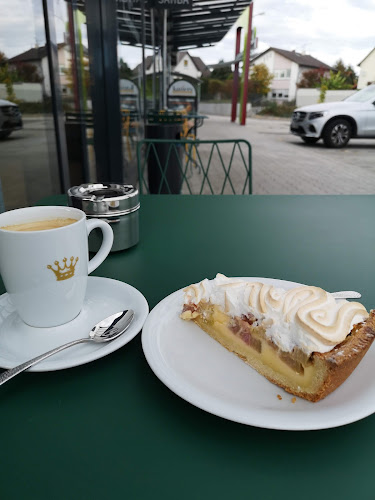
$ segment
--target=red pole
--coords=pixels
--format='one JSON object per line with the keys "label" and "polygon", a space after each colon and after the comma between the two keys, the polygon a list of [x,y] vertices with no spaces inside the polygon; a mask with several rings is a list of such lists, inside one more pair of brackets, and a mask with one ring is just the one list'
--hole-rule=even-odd
{"label": "red pole", "polygon": [[[239,61],[235,65],[234,75],[233,82],[232,105],[231,122],[235,122],[237,114],[238,88],[239,90]],[[235,57],[237,57],[240,52],[241,37],[241,33],[242,27],[237,27],[236,38]]]}
{"label": "red pole", "polygon": [[245,62],[243,70],[244,71],[243,92],[242,100],[241,121],[241,125],[245,125],[246,121],[247,94],[248,92],[248,83],[250,64],[250,51],[252,35],[252,20],[253,6],[253,2],[251,2],[249,8],[248,31],[246,47]]}

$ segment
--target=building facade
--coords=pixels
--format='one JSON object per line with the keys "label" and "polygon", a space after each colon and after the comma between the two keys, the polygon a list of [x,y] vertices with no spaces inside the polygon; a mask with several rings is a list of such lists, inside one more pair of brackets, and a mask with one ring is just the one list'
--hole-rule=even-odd
{"label": "building facade", "polygon": [[265,64],[274,77],[271,84],[271,89],[266,98],[278,101],[293,101],[296,97],[297,85],[305,71],[315,69],[322,69],[326,72],[327,76],[332,68],[328,65],[309,55],[303,54],[293,51],[289,51],[273,47],[268,49],[251,60],[251,67],[258,64]]}
{"label": "building facade", "polygon": [[370,52],[358,65],[360,68],[360,72],[358,80],[357,88],[362,89],[368,85],[375,82],[375,48],[370,51]]}

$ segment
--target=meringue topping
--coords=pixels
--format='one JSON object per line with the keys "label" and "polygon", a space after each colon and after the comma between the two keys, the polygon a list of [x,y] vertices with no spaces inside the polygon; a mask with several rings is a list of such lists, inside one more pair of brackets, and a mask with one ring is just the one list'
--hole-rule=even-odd
{"label": "meringue topping", "polygon": [[214,280],[205,279],[199,283],[191,285],[185,289],[185,303],[197,304],[202,300],[212,303],[221,307],[223,311],[232,316],[239,316],[251,314],[257,318],[259,324],[265,327],[265,334],[281,349],[290,353],[296,346],[308,355],[314,352],[328,352],[345,339],[354,325],[362,322],[369,316],[364,306],[357,302],[349,302],[345,300],[337,300],[329,293],[320,288],[313,286],[300,286],[287,290],[259,282],[250,282],[235,278],[228,278],[219,273]]}

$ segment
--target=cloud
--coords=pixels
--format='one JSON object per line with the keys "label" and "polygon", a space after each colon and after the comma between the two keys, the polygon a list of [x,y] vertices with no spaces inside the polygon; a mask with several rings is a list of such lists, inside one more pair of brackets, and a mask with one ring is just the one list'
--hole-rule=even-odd
{"label": "cloud", "polygon": [[[307,53],[330,65],[341,59],[355,68],[358,64],[375,46],[375,36],[373,27],[375,0],[316,0],[309,2],[302,0],[254,0],[254,13],[253,24],[257,29],[260,52],[271,46]],[[8,2],[3,1],[0,19],[0,49],[8,57],[12,57],[36,45],[45,44],[43,17],[40,0],[13,0]],[[192,55],[197,55],[203,59],[206,64],[213,64],[222,59],[228,61],[234,59],[235,43],[235,27],[232,27],[222,41],[210,48],[196,49],[190,51]],[[62,34],[65,27],[66,15],[66,6],[64,0],[54,0],[55,16],[57,26],[58,41],[62,41]],[[141,62],[141,50],[133,47],[120,47],[119,54],[132,68]]]}
{"label": "cloud", "polygon": [[[271,46],[288,50],[294,50],[307,53],[328,64],[333,65],[338,59],[342,59],[346,65],[351,65],[355,68],[358,64],[375,46],[375,38],[373,25],[375,5],[375,0],[318,0],[308,3],[304,0],[255,0],[253,24],[257,29],[257,34],[259,42],[259,50],[262,51]],[[234,47],[234,41],[228,35],[215,48],[194,50],[194,54],[202,57],[205,62],[212,64],[227,55],[226,61],[233,59]],[[264,11],[264,15],[255,15]]]}

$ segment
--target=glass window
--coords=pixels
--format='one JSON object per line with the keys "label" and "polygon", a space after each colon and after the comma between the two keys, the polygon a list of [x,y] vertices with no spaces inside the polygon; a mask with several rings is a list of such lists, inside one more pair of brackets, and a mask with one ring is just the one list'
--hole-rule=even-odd
{"label": "glass window", "polygon": [[42,0],[12,0],[12,2],[2,2],[0,21],[0,146],[1,151],[0,176],[4,206],[6,210],[32,205],[43,197],[60,192],[60,185],[51,101],[51,89],[49,77]]}
{"label": "glass window", "polygon": [[274,73],[275,79],[285,79],[290,78],[291,74],[291,69],[283,70],[278,69],[280,70],[275,70]]}
{"label": "glass window", "polygon": [[360,102],[366,102],[375,100],[375,85],[371,85],[353,94],[347,98],[346,99],[347,101]]}

